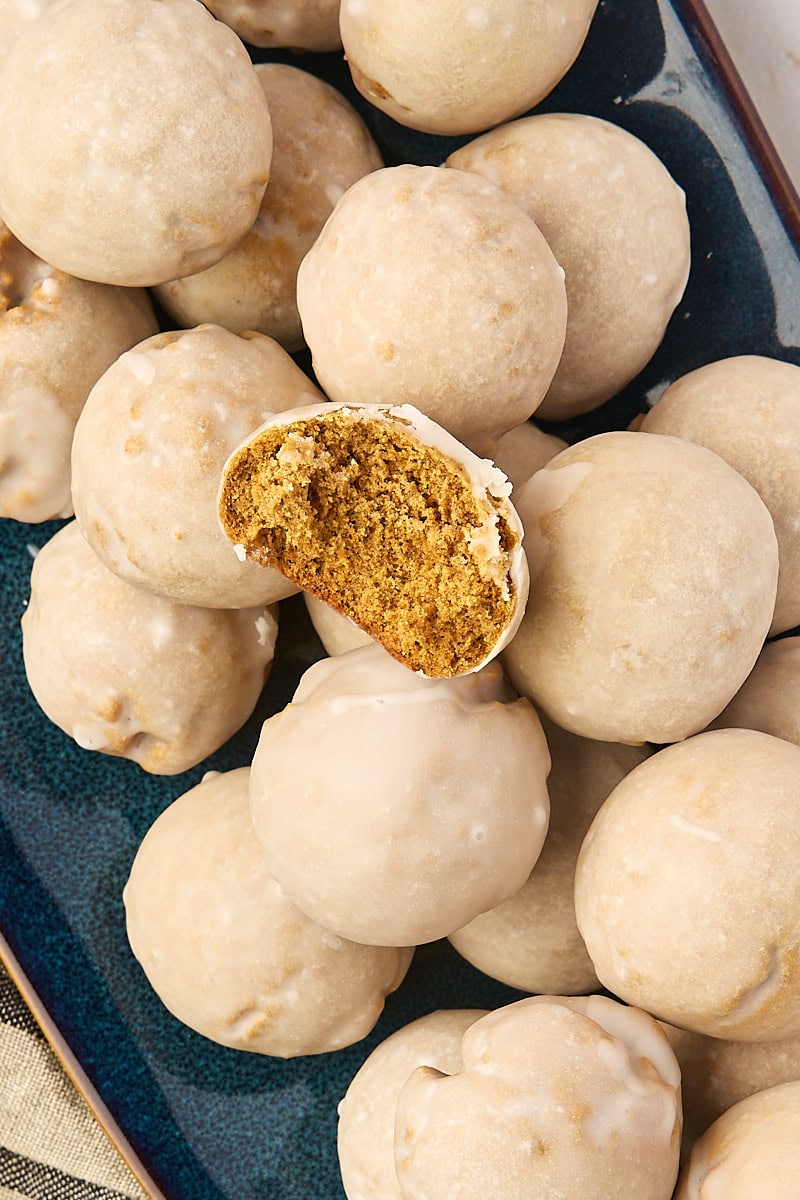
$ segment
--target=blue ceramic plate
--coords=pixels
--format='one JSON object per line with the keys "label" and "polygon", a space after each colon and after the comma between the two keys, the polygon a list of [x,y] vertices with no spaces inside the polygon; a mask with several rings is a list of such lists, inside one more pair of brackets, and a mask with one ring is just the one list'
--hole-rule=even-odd
{"label": "blue ceramic plate", "polygon": [[[0,529],[2,662],[0,716],[4,748],[0,777],[0,923],[11,968],[104,1121],[153,1194],[176,1200],[334,1200],[342,1195],[336,1160],[336,1106],[352,1075],[376,1042],[406,1021],[439,1006],[498,1006],[517,995],[473,971],[442,943],[423,949],[373,1035],[347,1052],[284,1063],[220,1048],[179,1025],[154,997],[126,946],[121,891],[140,840],[160,810],[210,768],[227,769],[250,761],[261,719],[286,703],[302,670],[322,652],[296,600],[283,605],[278,661],[258,712],[231,744],[182,778],[149,778],[133,764],[83,752],[43,718],[28,692],[21,663],[19,620],[26,602],[32,553],[56,528],[3,522]],[[618,123],[650,144],[687,193],[694,249],[691,282],[660,349],[641,376],[602,410],[562,428],[571,441],[604,428],[621,428],[666,381],[715,358],[744,353],[766,354],[800,363],[800,207],[731,72],[706,13],[695,0],[601,0],[587,44],[575,67],[541,109],[588,112]],[[372,111],[366,115],[389,161],[440,162],[456,142],[411,133]],[[322,56],[304,63],[355,99],[341,58]]]}

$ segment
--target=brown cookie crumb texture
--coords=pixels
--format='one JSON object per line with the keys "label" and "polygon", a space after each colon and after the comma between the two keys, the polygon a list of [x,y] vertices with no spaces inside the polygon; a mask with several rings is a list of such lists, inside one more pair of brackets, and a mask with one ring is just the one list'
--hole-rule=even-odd
{"label": "brown cookie crumb texture", "polygon": [[[477,667],[490,653],[511,619],[515,601],[511,580],[500,586],[470,547],[470,535],[485,526],[497,508],[491,497],[480,501],[461,467],[434,447],[424,445],[395,425],[329,414],[267,429],[231,459],[223,486],[220,515],[227,536],[260,564],[277,568],[297,584],[348,616],[408,667],[435,678],[463,674]],[[518,539],[500,513],[496,524],[502,551],[508,553]]]}

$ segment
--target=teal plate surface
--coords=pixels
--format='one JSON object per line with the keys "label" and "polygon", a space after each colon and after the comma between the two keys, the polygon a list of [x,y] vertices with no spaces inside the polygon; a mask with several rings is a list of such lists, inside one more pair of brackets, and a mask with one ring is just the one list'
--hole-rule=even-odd
{"label": "teal plate surface", "polygon": [[[336,1106],[354,1072],[375,1043],[408,1020],[440,1006],[497,1007],[519,995],[475,972],[442,942],[422,949],[371,1037],[339,1054],[284,1063],[220,1048],[179,1025],[157,1001],[126,946],[121,893],[138,844],[159,812],[211,768],[227,769],[249,763],[262,719],[286,704],[303,669],[322,652],[297,599],[283,604],[278,659],[258,711],[232,743],[183,777],[150,778],[131,763],[83,752],[42,716],[27,689],[21,659],[19,620],[27,600],[32,554],[57,528],[5,522],[0,527],[1,641],[0,712],[3,752],[0,768],[0,928],[26,979],[152,1181],[169,1200],[328,1200],[343,1196],[336,1162]],[[558,429],[572,441],[599,430],[623,427],[668,381],[699,365],[731,354],[760,353],[800,363],[800,210],[759,137],[695,0],[602,0],[579,62],[538,111],[583,111],[614,121],[649,143],[686,192],[693,237],[693,268],[689,286],[658,353],[636,381],[601,410]],[[389,161],[440,162],[458,142],[411,133],[366,107],[352,92],[346,68],[337,55],[305,59],[259,54],[302,64],[339,86],[364,112]]]}

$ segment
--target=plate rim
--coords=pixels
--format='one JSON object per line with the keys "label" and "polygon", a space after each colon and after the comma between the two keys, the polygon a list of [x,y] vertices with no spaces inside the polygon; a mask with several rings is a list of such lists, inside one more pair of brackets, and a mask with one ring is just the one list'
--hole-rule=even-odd
{"label": "plate rim", "polygon": [[727,95],[734,118],[795,249],[800,253],[800,185],[796,186],[789,173],[704,0],[665,0],[674,8],[698,54],[718,78]]}

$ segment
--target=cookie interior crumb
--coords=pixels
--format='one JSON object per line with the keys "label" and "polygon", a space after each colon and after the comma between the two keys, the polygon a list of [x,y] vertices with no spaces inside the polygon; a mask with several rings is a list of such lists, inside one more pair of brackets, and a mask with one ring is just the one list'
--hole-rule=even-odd
{"label": "cookie interior crumb", "polygon": [[510,622],[515,603],[507,556],[518,540],[491,494],[477,495],[463,467],[434,447],[421,443],[399,420],[369,419],[341,410],[265,428],[234,456],[227,467],[219,511],[227,537],[263,565],[275,567],[303,588],[343,612],[412,669],[436,678],[466,673],[484,662]]}

